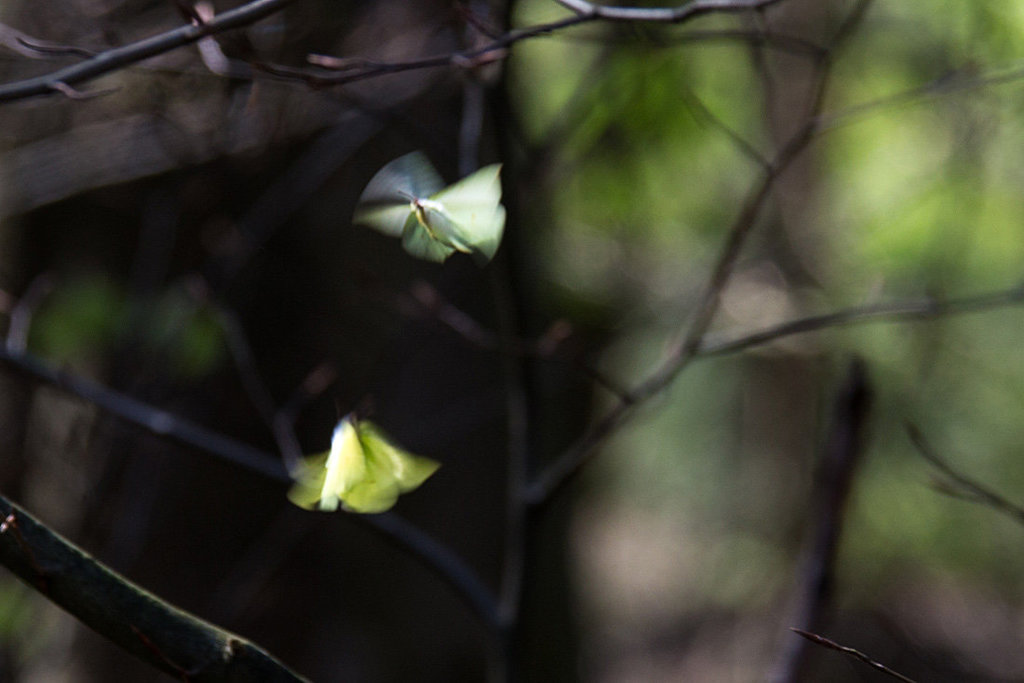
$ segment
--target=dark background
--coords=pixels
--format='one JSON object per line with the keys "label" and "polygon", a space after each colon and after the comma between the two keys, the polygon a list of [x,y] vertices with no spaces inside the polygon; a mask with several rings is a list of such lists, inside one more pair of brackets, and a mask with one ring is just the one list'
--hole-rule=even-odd
{"label": "dark background", "polygon": [[[416,69],[321,89],[266,65],[308,70],[308,53],[394,63],[463,50],[504,31],[568,16],[556,3],[534,0],[498,5],[392,1],[302,2],[251,27],[216,37],[231,71],[214,74],[192,45],[76,86],[86,99],[52,96],[0,104],[0,295],[9,341],[51,364],[273,454],[281,451],[271,418],[288,407],[302,453],[325,451],[338,415],[364,408],[406,448],[443,462],[438,474],[399,502],[396,513],[445,544],[496,590],[502,582],[509,455],[523,437],[532,473],[540,472],[618,400],[613,387],[633,387],[660,363],[692,318],[720,250],[770,158],[818,111],[816,138],[776,180],[723,290],[709,338],[713,343],[798,317],[884,301],[946,300],[1016,286],[1024,253],[1020,97],[1015,81],[1023,17],[995,1],[942,9],[877,3],[784,1],[760,13],[705,17],[678,25],[599,22],[517,43],[495,64]],[[862,358],[871,397],[821,632],[922,681],[1014,680],[1024,675],[1018,640],[1023,590],[1019,525],[929,487],[936,474],[906,437],[905,422],[917,424],[943,456],[1012,499],[1020,499],[1021,313],[1006,309],[921,322],[904,311],[883,324],[841,326],[695,362],[604,442],[591,467],[528,524],[523,616],[517,632],[518,675],[527,680],[764,680],[793,637],[794,603],[807,585],[799,567],[820,514],[813,487],[852,357]],[[0,490],[116,570],[174,604],[253,640],[314,681],[475,681],[498,676],[495,633],[420,559],[357,516],[306,513],[286,503],[287,484],[127,423],[6,363],[0,370]],[[500,255],[485,269],[458,254],[442,266],[410,259],[397,242],[349,223],[355,202],[369,178],[388,160],[422,148],[449,182],[486,163],[501,161],[509,219]],[[0,578],[0,670],[3,680],[157,680],[152,672],[9,576]],[[182,25],[174,2],[9,2],[0,11],[0,24],[46,43],[101,51]],[[3,82],[28,78],[81,60],[19,43],[8,30],[0,51]],[[877,674],[836,652],[815,648],[802,680],[866,680]]]}

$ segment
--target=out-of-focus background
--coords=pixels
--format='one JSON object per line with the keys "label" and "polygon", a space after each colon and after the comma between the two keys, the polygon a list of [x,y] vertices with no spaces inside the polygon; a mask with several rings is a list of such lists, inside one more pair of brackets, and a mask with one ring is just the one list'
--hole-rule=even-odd
{"label": "out-of-focus background", "polygon": [[[922,3],[782,0],[757,12],[706,15],[677,24],[598,21],[520,41],[488,59],[379,75],[340,86],[310,85],[310,53],[341,58],[340,72],[468,50],[516,28],[555,22],[571,13],[553,0],[498,3],[304,0],[251,26],[155,57],[55,95],[0,103],[0,314],[12,356],[36,358],[268,452],[279,453],[282,414],[306,453],[325,450],[338,415],[365,408],[405,446],[444,463],[437,475],[400,502],[395,512],[448,546],[496,590],[507,564],[504,518],[510,435],[523,417],[532,475],[541,472],[621,398],[611,387],[633,387],[657,367],[687,328],[731,228],[779,149],[813,116],[814,137],[771,187],[725,288],[706,342],[712,344],[799,318],[883,302],[949,300],[1017,288],[1024,273],[1024,12],[1006,2]],[[835,401],[853,358],[862,359],[872,397],[820,631],[919,681],[999,681],[1024,679],[1024,528],[1006,515],[951,495],[906,434],[912,422],[947,462],[1011,501],[1024,501],[1022,311],[1006,306],[922,320],[908,312],[866,324],[842,324],[696,360],[609,436],[580,476],[529,523],[518,673],[524,681],[747,681],[768,679],[789,646],[802,560],[817,520],[813,488]],[[286,503],[287,484],[114,418],[87,399],[43,383],[8,359],[0,363],[0,490],[104,562],[170,602],[252,639],[315,681],[478,681],[494,670],[495,641],[456,592],[420,561],[353,516],[306,513]],[[396,241],[351,224],[352,209],[367,180],[388,160],[422,148],[450,182],[482,164],[502,161],[508,224],[500,255],[484,270],[460,254],[441,266],[411,259]],[[176,2],[10,0],[0,5],[0,79],[7,84],[51,71],[185,23]],[[0,574],[0,681],[158,680],[161,676],[76,623],[10,574]],[[860,681],[879,674],[835,651],[812,648],[803,680]]]}

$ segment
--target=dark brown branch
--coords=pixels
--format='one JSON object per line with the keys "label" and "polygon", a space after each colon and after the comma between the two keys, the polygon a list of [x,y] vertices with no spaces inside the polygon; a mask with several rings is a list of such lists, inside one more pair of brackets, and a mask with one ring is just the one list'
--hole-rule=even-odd
{"label": "dark brown branch", "polygon": [[125,46],[101,52],[78,64],[41,76],[0,86],[0,103],[50,94],[65,86],[72,87],[113,71],[141,62],[147,59],[196,42],[208,36],[249,25],[281,10],[293,0],[255,0],[247,4],[219,15],[207,23],[187,25]]}
{"label": "dark brown branch", "polygon": [[[847,379],[835,398],[832,422],[823,450],[811,508],[808,517],[814,525],[811,540],[807,547],[797,573],[797,586],[790,621],[806,629],[817,630],[832,599],[835,561],[843,526],[845,509],[854,475],[863,451],[865,425],[870,411],[871,393],[865,366],[860,359],[855,359],[850,365]],[[806,655],[806,641],[787,639],[771,680],[777,683],[794,683],[803,679],[803,666]]]}
{"label": "dark brown branch", "polygon": [[793,632],[814,643],[825,648],[832,649],[852,657],[871,666],[877,670],[905,683],[915,683],[915,681],[889,668],[874,660],[867,655],[859,651],[849,647],[843,646],[822,636],[795,628],[790,628]]}
{"label": "dark brown branch", "polygon": [[258,681],[296,682],[305,680],[251,642],[169,605],[106,567],[0,496],[0,517],[5,518],[0,528],[0,562],[23,580],[83,623],[137,657],[177,678],[191,682]]}

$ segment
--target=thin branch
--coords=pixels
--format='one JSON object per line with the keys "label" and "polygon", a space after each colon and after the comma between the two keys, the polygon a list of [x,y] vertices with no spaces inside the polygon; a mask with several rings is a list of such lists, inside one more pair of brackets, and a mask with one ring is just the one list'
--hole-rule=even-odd
{"label": "thin branch", "polygon": [[393,512],[379,514],[351,516],[381,532],[382,536],[422,562],[453,588],[457,594],[468,604],[481,623],[493,630],[500,628],[501,620],[497,603],[493,593],[467,565],[446,546]]}
{"label": "thin branch", "polygon": [[[515,661],[514,645],[520,620],[525,569],[528,515],[529,511],[524,494],[529,482],[531,463],[529,397],[525,382],[525,367],[520,356],[505,354],[500,357],[506,407],[507,471],[506,486],[506,507],[501,584],[500,588],[499,615],[505,641],[506,664],[511,665]],[[511,270],[507,260],[501,260],[492,272],[492,290],[503,341],[511,344],[518,325]]]}
{"label": "thin branch", "polygon": [[950,483],[943,483],[940,489],[952,496],[987,506],[1009,517],[1019,523],[1024,524],[1024,506],[1018,505],[1001,496],[985,486],[956,470],[938,455],[937,451],[931,446],[918,427],[908,422],[905,427],[912,442],[919,454],[948,479]]}
{"label": "thin branch", "polygon": [[[314,88],[341,85],[392,73],[449,66],[472,68],[508,56],[507,48],[518,42],[596,20],[668,23],[679,23],[708,13],[733,13],[763,9],[783,0],[698,0],[673,8],[634,8],[597,6],[575,0],[565,5],[575,12],[573,16],[549,23],[512,31],[480,47],[404,62],[383,63],[359,59],[341,59],[323,55],[310,55],[310,62],[326,69],[345,73],[332,73],[253,61],[251,68],[273,76],[304,82]],[[93,54],[81,49],[58,46],[43,49],[87,56],[86,61],[46,75],[0,86],[0,103],[60,92],[75,92],[74,85],[220,33],[256,22],[280,10],[293,0],[256,0],[206,21],[195,21],[191,24],[129,45]],[[216,74],[245,78],[256,76],[247,65],[233,62],[230,68],[216,60],[219,65],[212,68]],[[761,36],[757,39],[787,45],[786,38]],[[814,51],[814,47],[797,41],[795,49]],[[734,37],[728,32],[723,32],[723,37]],[[210,64],[204,52],[204,63]],[[695,35],[699,40],[709,37]]]}
{"label": "thin branch", "polygon": [[0,102],[6,102],[51,94],[64,86],[71,87],[144,60],[196,42],[208,36],[249,25],[284,9],[293,0],[256,0],[219,15],[207,23],[187,25],[128,45],[101,52],[80,63],[45,75],[0,86]]}
{"label": "thin branch", "polygon": [[[865,427],[871,406],[871,391],[864,362],[856,358],[850,365],[847,379],[837,394],[834,402],[832,422],[824,447],[813,494],[814,503],[808,516],[814,526],[812,536],[798,568],[795,598],[792,602],[791,622],[813,631],[819,628],[834,593],[834,566],[844,522],[845,509],[855,473],[863,452]],[[786,639],[771,680],[777,683],[794,683],[801,680],[806,653],[806,641]]]}
{"label": "thin branch", "polygon": [[764,170],[769,170],[770,163],[753,144],[747,140],[707,107],[707,106],[694,91],[687,87],[682,87],[681,94],[684,100],[689,106],[694,117],[698,122],[707,124],[723,133],[743,155],[749,158]]}
{"label": "thin branch", "polygon": [[118,92],[119,88],[108,88],[91,91],[80,91],[61,81],[54,81],[50,86],[52,90],[63,95],[68,99],[73,100],[88,100]]}
{"label": "thin branch", "polygon": [[[286,482],[291,480],[282,463],[272,455],[168,412],[80,377],[53,369],[29,354],[12,352],[0,346],[0,361],[41,381],[47,382],[83,399],[122,419],[145,428],[154,433],[188,445],[276,480]],[[382,531],[387,538],[424,563],[455,589],[456,594],[465,599],[482,621],[492,626],[496,624],[497,609],[485,586],[475,575],[452,551],[404,520],[388,518],[392,513],[373,516],[356,516],[356,519]]]}
{"label": "thin branch", "polygon": [[38,380],[54,385],[95,405],[101,409],[126,421],[144,428],[153,433],[196,448],[255,472],[279,481],[289,481],[288,475],[279,459],[266,452],[235,440],[195,423],[79,376],[52,368],[31,354],[13,352],[6,348],[0,348],[0,361]]}
{"label": "thin branch", "polygon": [[377,62],[370,60],[331,57],[326,55],[311,55],[311,62],[319,66],[329,68],[340,72],[335,73],[269,64],[256,64],[258,68],[273,75],[302,81],[315,88],[342,85],[384,75],[414,70],[452,66],[471,68],[508,56],[507,47],[523,40],[549,34],[563,29],[593,21],[594,17],[576,15],[568,18],[519,30],[510,31],[500,38],[482,46],[403,62]]}
{"label": "thin branch", "polygon": [[62,56],[67,55],[91,57],[93,53],[76,47],[66,46],[37,39],[5,24],[0,24],[0,45],[29,58],[36,59],[52,56]]}
{"label": "thin branch", "polygon": [[744,204],[728,233],[725,244],[717,260],[686,334],[675,346],[664,361],[634,389],[621,398],[618,404],[614,407],[572,446],[547,467],[529,489],[528,500],[535,505],[542,504],[574,476],[593,455],[602,443],[634,414],[635,408],[659,393],[673,381],[697,355],[704,335],[718,309],[719,299],[741,250],[754,226],[775,184],[776,180],[813,138],[814,126],[813,119],[803,126],[777,154],[766,169],[760,181]]}
{"label": "thin branch", "polygon": [[1024,304],[1024,285],[1017,285],[1011,288],[964,298],[943,301],[932,298],[865,305],[792,320],[731,339],[704,341],[696,354],[703,357],[724,355],[763,345],[787,337],[837,327],[882,322],[909,322],[981,312],[993,309]]}
{"label": "thin branch", "polygon": [[1024,78],[1024,67],[1016,66],[1005,69],[996,68],[986,71],[973,64],[964,68],[946,73],[923,85],[855,105],[833,112],[827,112],[820,115],[819,127],[822,132],[834,129],[854,122],[859,119],[888,108],[914,104],[919,101],[938,96],[968,92],[988,86],[1014,83]]}
{"label": "thin branch", "polygon": [[[482,46],[403,62],[377,62],[370,60],[334,57],[327,55],[310,55],[309,60],[314,65],[339,72],[334,74],[305,69],[271,64],[257,64],[256,68],[279,77],[300,80],[315,88],[343,85],[384,75],[414,70],[452,66],[474,68],[488,62],[507,57],[509,47],[519,42],[598,20],[679,23],[704,14],[750,11],[772,5],[783,0],[741,0],[732,2],[721,0],[698,0],[676,8],[659,8],[643,9],[588,6],[585,12],[570,6],[576,14],[567,18],[518,30],[512,30]],[[798,41],[798,48],[818,53],[815,47]],[[694,39],[706,39],[710,36],[694,34]],[[780,39],[781,44],[792,45],[794,41]],[[727,32],[724,37],[739,37]]]}
{"label": "thin branch", "polygon": [[241,322],[233,311],[221,306],[216,306],[217,317],[224,333],[229,351],[244,389],[251,403],[273,434],[288,471],[294,472],[302,456],[302,450],[294,428],[295,413],[286,414],[278,408],[256,365],[255,358]]}
{"label": "thin branch", "polygon": [[789,630],[816,644],[826,648],[835,650],[852,657],[890,676],[906,683],[915,683],[915,681],[889,668],[874,660],[867,655],[859,651],[849,647],[843,646],[822,636],[795,628]]}
{"label": "thin branch", "polygon": [[5,499],[0,496],[0,562],[28,584],[92,629],[132,654],[176,678],[193,682],[239,680],[296,682],[305,680],[254,644],[168,604],[109,569]]}
{"label": "thin branch", "polygon": [[[818,76],[810,98],[811,108],[804,122],[776,153],[751,192],[729,230],[723,247],[715,263],[695,312],[682,339],[672,348],[663,362],[589,430],[547,467],[529,488],[527,496],[532,505],[541,505],[577,474],[593,456],[602,443],[636,413],[635,409],[665,389],[697,356],[706,333],[718,310],[720,299],[741,251],[753,229],[778,179],[815,138],[818,130],[822,94],[827,86],[831,63],[830,56],[851,33],[854,19],[863,17],[863,7],[858,5],[844,23],[830,49],[817,60]],[[702,3],[698,0],[685,7],[720,7],[732,3],[714,2]],[[748,3],[750,8],[766,6],[770,3]],[[584,0],[570,0],[582,6]]]}
{"label": "thin branch", "polygon": [[538,339],[504,338],[480,324],[477,320],[445,299],[437,289],[424,281],[417,281],[412,287],[408,302],[414,305],[419,313],[431,317],[458,335],[466,342],[482,350],[505,354],[531,357],[541,360],[567,363],[617,397],[622,399],[628,392],[611,379],[579,358],[558,353],[563,341],[571,335],[572,330],[568,323],[560,320],[555,321]]}
{"label": "thin branch", "polygon": [[[264,72],[291,80],[301,80],[314,87],[344,84],[381,75],[414,70],[455,65],[464,68],[473,68],[508,56],[507,48],[519,41],[555,32],[562,29],[593,21],[593,18],[576,16],[569,19],[511,32],[477,48],[457,51],[410,61],[398,62],[386,62],[354,57],[338,57],[315,53],[308,55],[307,60],[311,65],[339,73],[330,75],[305,69],[264,63],[257,66]],[[694,30],[677,35],[670,43],[674,45],[682,43],[739,40],[798,54],[818,56],[824,51],[822,47],[794,36],[742,30]],[[601,36],[597,40],[603,45],[616,44],[616,37]]]}
{"label": "thin branch", "polygon": [[20,36],[16,39],[17,43],[40,55],[53,56],[74,56],[87,59],[95,56],[96,52],[75,46],[45,43],[46,42],[30,40],[26,37]]}

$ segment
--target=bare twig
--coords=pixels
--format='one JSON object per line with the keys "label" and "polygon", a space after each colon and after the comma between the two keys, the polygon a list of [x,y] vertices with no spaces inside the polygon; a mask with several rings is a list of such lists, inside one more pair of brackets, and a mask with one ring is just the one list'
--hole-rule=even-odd
{"label": "bare twig", "polygon": [[156,434],[196,448],[253,471],[280,481],[288,481],[287,473],[279,460],[268,453],[237,441],[188,420],[76,375],[52,368],[30,354],[13,352],[3,347],[0,351],[0,362],[42,381],[58,387],[95,405],[101,409],[126,421],[142,427]]}
{"label": "bare twig", "polygon": [[783,0],[697,0],[675,8],[628,8],[597,6],[577,0],[561,3],[575,12],[573,16],[552,22],[510,31],[486,44],[469,49],[403,62],[376,62],[369,60],[333,57],[326,55],[309,55],[310,63],[339,72],[334,74],[278,65],[260,64],[258,68],[274,75],[303,81],[315,88],[341,85],[389,74],[413,70],[451,66],[471,68],[508,56],[508,48],[520,41],[554,33],[572,27],[599,20],[668,23],[680,23],[708,13],[732,13],[756,10],[778,3]]}
{"label": "bare twig", "polygon": [[302,456],[302,450],[294,428],[295,413],[284,413],[279,409],[272,396],[257,367],[251,347],[240,320],[234,312],[226,308],[218,306],[218,318],[225,335],[228,348],[243,386],[251,402],[273,434],[289,473],[295,471]]}
{"label": "bare twig", "polygon": [[753,161],[764,170],[769,170],[770,163],[756,147],[731,127],[723,120],[708,108],[695,92],[688,88],[683,88],[682,95],[697,120],[702,123],[706,123],[722,132],[742,154]]}
{"label": "bare twig", "polygon": [[479,620],[489,629],[499,630],[501,622],[498,605],[493,593],[467,565],[447,547],[393,512],[387,512],[382,514],[353,516],[380,532],[382,536],[425,564],[437,573],[470,607]]}
{"label": "bare twig", "polygon": [[627,395],[627,391],[606,375],[577,357],[559,353],[563,341],[571,335],[572,329],[566,321],[556,320],[538,339],[503,338],[493,331],[486,328],[471,316],[451,303],[429,283],[418,281],[411,288],[409,300],[423,314],[429,316],[454,332],[468,343],[482,350],[536,358],[541,360],[567,363],[617,397],[621,398]]}
{"label": "bare twig", "polygon": [[[196,43],[202,62],[211,73],[220,76],[238,79],[252,79],[254,71],[252,66],[245,61],[229,58],[223,51],[217,38],[211,35],[203,38]],[[213,5],[208,0],[203,0],[191,8],[190,20],[197,25],[204,26],[213,21],[215,16]],[[179,0],[179,4],[184,4]]]}
{"label": "bare twig", "polygon": [[723,355],[745,350],[791,336],[843,326],[865,324],[877,322],[908,322],[981,312],[993,309],[1024,304],[1024,286],[1016,285],[1012,288],[959,299],[941,300],[930,298],[874,304],[850,308],[789,321],[731,339],[706,340],[697,352],[700,357]]}
{"label": "bare twig", "polygon": [[[506,488],[506,508],[502,570],[499,605],[499,615],[504,637],[506,664],[511,665],[513,659],[514,639],[518,637],[526,557],[527,523],[528,509],[524,495],[530,475],[529,398],[524,380],[525,368],[520,356],[505,354],[500,358],[506,403],[507,471]],[[514,286],[507,260],[500,260],[492,272],[492,290],[503,341],[510,344],[518,326]]]}
{"label": "bare twig", "polygon": [[51,83],[50,88],[71,100],[87,100],[108,95],[118,91],[120,88],[108,88],[91,91],[81,91],[74,88],[66,83],[58,80]]}
{"label": "bare twig", "polygon": [[510,31],[498,39],[479,47],[402,62],[378,62],[370,60],[331,57],[327,55],[310,55],[310,62],[338,72],[334,73],[262,63],[256,66],[262,70],[277,76],[302,81],[315,88],[334,86],[365,80],[383,75],[415,70],[452,66],[472,68],[496,59],[504,59],[508,54],[507,48],[523,40],[548,34],[590,21],[594,18],[576,15],[565,19],[524,29]]}
{"label": "bare twig", "polygon": [[632,417],[637,407],[659,393],[673,381],[697,355],[705,333],[718,309],[719,299],[741,250],[753,228],[778,178],[813,138],[815,126],[812,118],[801,127],[773,158],[734,221],[685,335],[674,347],[663,362],[589,430],[572,446],[551,463],[530,487],[527,498],[533,504],[541,504],[572,478],[592,456],[600,444]]}
{"label": "bare twig", "polygon": [[822,131],[830,130],[855,122],[864,117],[889,108],[911,105],[929,98],[973,91],[983,87],[1017,82],[1024,77],[1024,68],[1018,64],[1009,68],[993,68],[986,70],[976,64],[971,64],[961,69],[945,73],[923,85],[831,112],[821,113],[819,126]]}
{"label": "bare twig", "polygon": [[249,3],[219,15],[207,23],[187,25],[128,45],[101,52],[80,63],[45,75],[0,86],[0,103],[51,94],[64,86],[71,87],[144,60],[196,42],[208,36],[249,25],[281,10],[293,0],[254,0]]}
{"label": "bare twig", "polygon": [[820,646],[838,651],[854,658],[869,665],[877,670],[905,683],[915,683],[915,681],[889,668],[874,660],[867,655],[859,651],[849,647],[843,646],[822,636],[795,628],[790,628],[793,632]]}
{"label": "bare twig", "polygon": [[1019,523],[1024,524],[1024,506],[1012,502],[971,478],[955,469],[938,455],[917,426],[908,422],[905,427],[912,442],[919,454],[923,457],[949,481],[938,486],[939,490],[958,498],[987,506],[1009,517]]}
{"label": "bare twig", "polygon": [[[831,56],[851,33],[856,21],[862,18],[869,0],[862,0],[851,12],[840,28],[829,49],[817,57],[817,75],[804,122],[778,150],[767,166],[732,224],[684,335],[655,369],[588,431],[546,468],[531,486],[528,493],[529,502],[536,505],[542,504],[578,473],[608,437],[634,416],[636,408],[661,392],[698,356],[705,335],[718,310],[720,299],[740,253],[755,225],[778,179],[815,138],[818,131],[820,111],[830,72]],[[720,7],[723,3],[716,2],[702,3],[698,1],[686,7]],[[570,1],[580,7],[586,4],[581,0]]]}
{"label": "bare twig", "polygon": [[[81,398],[122,419],[145,428],[158,435],[167,437],[279,481],[291,481],[284,466],[272,455],[168,412],[80,377],[53,369],[29,354],[12,353],[0,346],[0,361],[39,380],[52,384]],[[480,619],[491,626],[497,623],[497,610],[487,588],[463,562],[447,548],[423,532],[390,513],[373,516],[359,516],[358,519],[383,532],[385,536],[435,571],[470,605]]]}
{"label": "bare twig", "polygon": [[36,59],[54,56],[61,56],[68,55],[84,57],[91,57],[94,53],[75,47],[62,45],[41,40],[26,34],[5,24],[0,24],[0,45],[26,57]]}
{"label": "bare twig", "polygon": [[47,43],[40,41],[31,40],[24,36],[20,36],[16,38],[17,43],[40,55],[53,56],[75,56],[83,58],[92,58],[97,52],[74,46]]}

